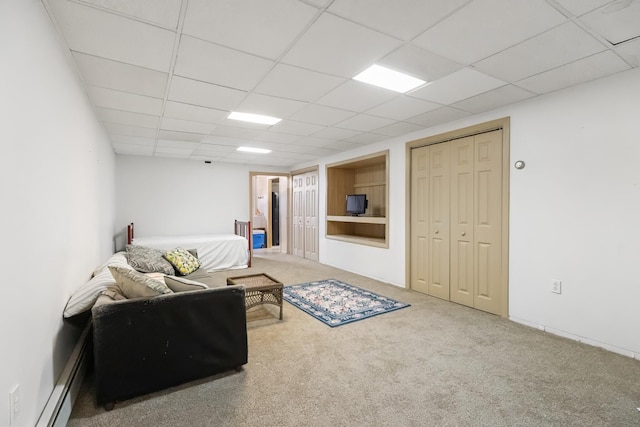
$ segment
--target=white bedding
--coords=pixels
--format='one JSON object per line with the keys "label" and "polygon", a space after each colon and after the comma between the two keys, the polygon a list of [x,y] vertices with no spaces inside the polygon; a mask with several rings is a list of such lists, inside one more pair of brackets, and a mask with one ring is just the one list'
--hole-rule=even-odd
{"label": "white bedding", "polygon": [[218,235],[201,235],[168,237],[134,237],[132,244],[150,247],[165,251],[174,249],[179,246],[185,249],[196,249],[202,268],[209,272],[218,270],[247,268],[249,259],[248,243],[246,238],[232,234],[220,234]]}

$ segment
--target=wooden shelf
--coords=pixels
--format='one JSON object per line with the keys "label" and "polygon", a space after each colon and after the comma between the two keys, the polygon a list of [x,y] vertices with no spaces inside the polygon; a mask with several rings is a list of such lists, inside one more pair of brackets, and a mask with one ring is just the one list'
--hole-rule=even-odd
{"label": "wooden shelf", "polygon": [[[388,150],[334,164],[327,165],[327,197],[326,238],[360,244],[388,248],[388,221],[387,217],[388,183]],[[360,216],[346,216],[346,197],[350,194],[367,194],[368,206],[364,215]]]}
{"label": "wooden shelf", "polygon": [[329,215],[327,217],[327,221],[332,221],[345,222],[356,223],[379,224],[386,224],[387,222],[386,217],[361,216],[339,216]]}

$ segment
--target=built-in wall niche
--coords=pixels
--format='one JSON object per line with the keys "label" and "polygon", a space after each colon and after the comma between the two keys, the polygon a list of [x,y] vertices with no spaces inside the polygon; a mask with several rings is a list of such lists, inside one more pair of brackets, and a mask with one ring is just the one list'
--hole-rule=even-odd
{"label": "built-in wall niche", "polygon": [[[388,248],[388,151],[386,151],[327,165],[326,169],[327,181],[327,211],[326,238],[373,246]],[[348,215],[346,199],[349,194],[366,194],[368,206],[364,214],[357,216]]]}

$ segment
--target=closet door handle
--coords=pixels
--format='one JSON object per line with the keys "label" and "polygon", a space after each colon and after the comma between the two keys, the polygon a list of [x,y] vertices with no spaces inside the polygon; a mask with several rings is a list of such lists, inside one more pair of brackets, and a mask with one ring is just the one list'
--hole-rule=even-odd
{"label": "closet door handle", "polygon": [[466,236],[466,232],[463,231],[461,234],[463,237]]}
{"label": "closet door handle", "polygon": [[437,228],[435,231],[435,234],[439,234],[439,230]]}

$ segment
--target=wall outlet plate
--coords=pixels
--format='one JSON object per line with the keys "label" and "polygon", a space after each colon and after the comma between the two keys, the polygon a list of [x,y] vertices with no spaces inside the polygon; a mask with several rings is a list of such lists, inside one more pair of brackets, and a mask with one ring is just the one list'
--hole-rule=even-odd
{"label": "wall outlet plate", "polygon": [[558,294],[561,294],[562,288],[562,282],[559,280],[552,280],[551,292]]}

